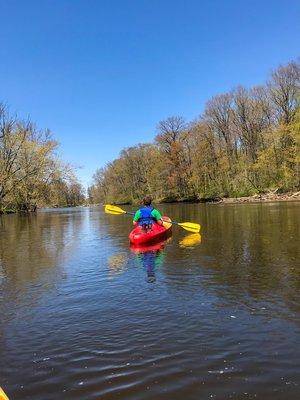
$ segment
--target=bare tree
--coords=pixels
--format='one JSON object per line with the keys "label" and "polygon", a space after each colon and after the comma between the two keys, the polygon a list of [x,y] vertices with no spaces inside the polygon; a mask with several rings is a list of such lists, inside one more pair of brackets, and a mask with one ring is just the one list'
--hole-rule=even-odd
{"label": "bare tree", "polygon": [[237,135],[239,136],[242,145],[246,153],[250,155],[253,162],[257,159],[257,154],[263,143],[263,134],[264,130],[270,127],[270,117],[265,112],[265,105],[259,96],[257,99],[257,89],[248,90],[240,86],[234,93],[234,104],[235,104],[233,117],[233,121]]}
{"label": "bare tree", "polygon": [[187,126],[186,122],[182,117],[178,116],[174,116],[168,118],[165,120],[159,122],[157,129],[157,134],[155,139],[158,144],[168,153],[170,153],[172,145],[176,142],[179,141],[182,134],[185,130]]}
{"label": "bare tree", "polygon": [[232,129],[233,109],[233,97],[232,93],[227,93],[214,97],[208,101],[205,108],[204,116],[204,120],[207,124],[212,132],[216,134],[218,138],[222,141],[224,141],[227,153],[230,158],[236,153],[236,138],[234,134],[234,130]]}
{"label": "bare tree", "polygon": [[288,124],[292,121],[295,115],[296,110],[299,105],[300,85],[300,64],[295,62],[291,62],[284,66],[281,66],[272,73],[272,78],[268,85],[273,103],[274,103],[277,113],[277,117],[279,121]]}

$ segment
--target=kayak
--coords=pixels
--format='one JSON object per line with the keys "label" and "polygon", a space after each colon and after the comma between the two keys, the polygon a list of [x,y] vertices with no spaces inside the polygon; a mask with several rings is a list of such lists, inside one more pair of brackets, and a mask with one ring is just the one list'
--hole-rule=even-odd
{"label": "kayak", "polygon": [[171,232],[172,224],[168,221],[172,221],[169,217],[163,216],[162,218],[164,221],[163,226],[156,223],[152,224],[152,228],[146,232],[142,228],[140,225],[136,226],[129,235],[130,244],[131,243],[136,245],[141,244],[151,243],[162,240],[168,236]]}
{"label": "kayak", "polygon": [[163,216],[162,218],[164,221],[162,226],[156,223],[152,224],[152,228],[145,232],[140,225],[136,226],[131,232],[129,236],[130,243],[138,245],[138,244],[142,244],[151,243],[162,240],[162,239],[166,238],[171,231],[172,225],[169,221],[171,221],[170,217]]}

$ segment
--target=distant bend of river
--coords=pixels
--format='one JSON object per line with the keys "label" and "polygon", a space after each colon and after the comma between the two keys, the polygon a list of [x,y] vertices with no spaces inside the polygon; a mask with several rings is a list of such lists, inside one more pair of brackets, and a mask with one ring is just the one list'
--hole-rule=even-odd
{"label": "distant bend of river", "polygon": [[101,208],[84,208],[44,210],[34,215],[5,215],[0,218],[0,384],[12,400],[113,400],[167,400],[232,399],[295,400],[300,398],[300,312],[300,202],[236,205],[170,204],[159,207],[164,214],[179,222],[201,222],[201,236],[191,234],[176,226],[167,242],[149,251],[140,251],[130,248],[127,238],[132,226],[130,217],[104,214]]}

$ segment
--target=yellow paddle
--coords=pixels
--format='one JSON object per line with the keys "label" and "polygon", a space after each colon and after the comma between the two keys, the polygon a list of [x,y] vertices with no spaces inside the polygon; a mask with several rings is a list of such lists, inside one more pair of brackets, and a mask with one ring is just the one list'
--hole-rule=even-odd
{"label": "yellow paddle", "polygon": [[[184,222],[180,223],[173,221],[167,221],[173,224],[175,224],[180,226],[184,229],[191,232],[195,233],[199,233],[201,228],[200,224],[189,222]],[[134,215],[134,213],[132,212],[128,212],[117,206],[111,205],[105,205],[105,212],[111,214],[118,215],[125,214]]]}
{"label": "yellow paddle", "polygon": [[0,400],[9,400],[5,393],[4,392],[1,388],[0,386]]}

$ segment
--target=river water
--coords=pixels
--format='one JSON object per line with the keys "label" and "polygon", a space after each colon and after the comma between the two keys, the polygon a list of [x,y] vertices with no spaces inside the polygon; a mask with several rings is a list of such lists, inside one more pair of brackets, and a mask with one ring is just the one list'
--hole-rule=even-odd
{"label": "river water", "polygon": [[175,225],[172,237],[161,248],[146,252],[130,248],[127,237],[131,227],[131,217],[104,214],[100,208],[87,208],[44,210],[29,216],[8,215],[0,217],[0,384],[12,400],[105,399],[140,400],[249,399],[300,399],[300,393],[300,254],[300,203],[287,203],[232,205],[161,205],[160,209],[174,220],[200,222],[202,227],[201,236],[192,235]]}

